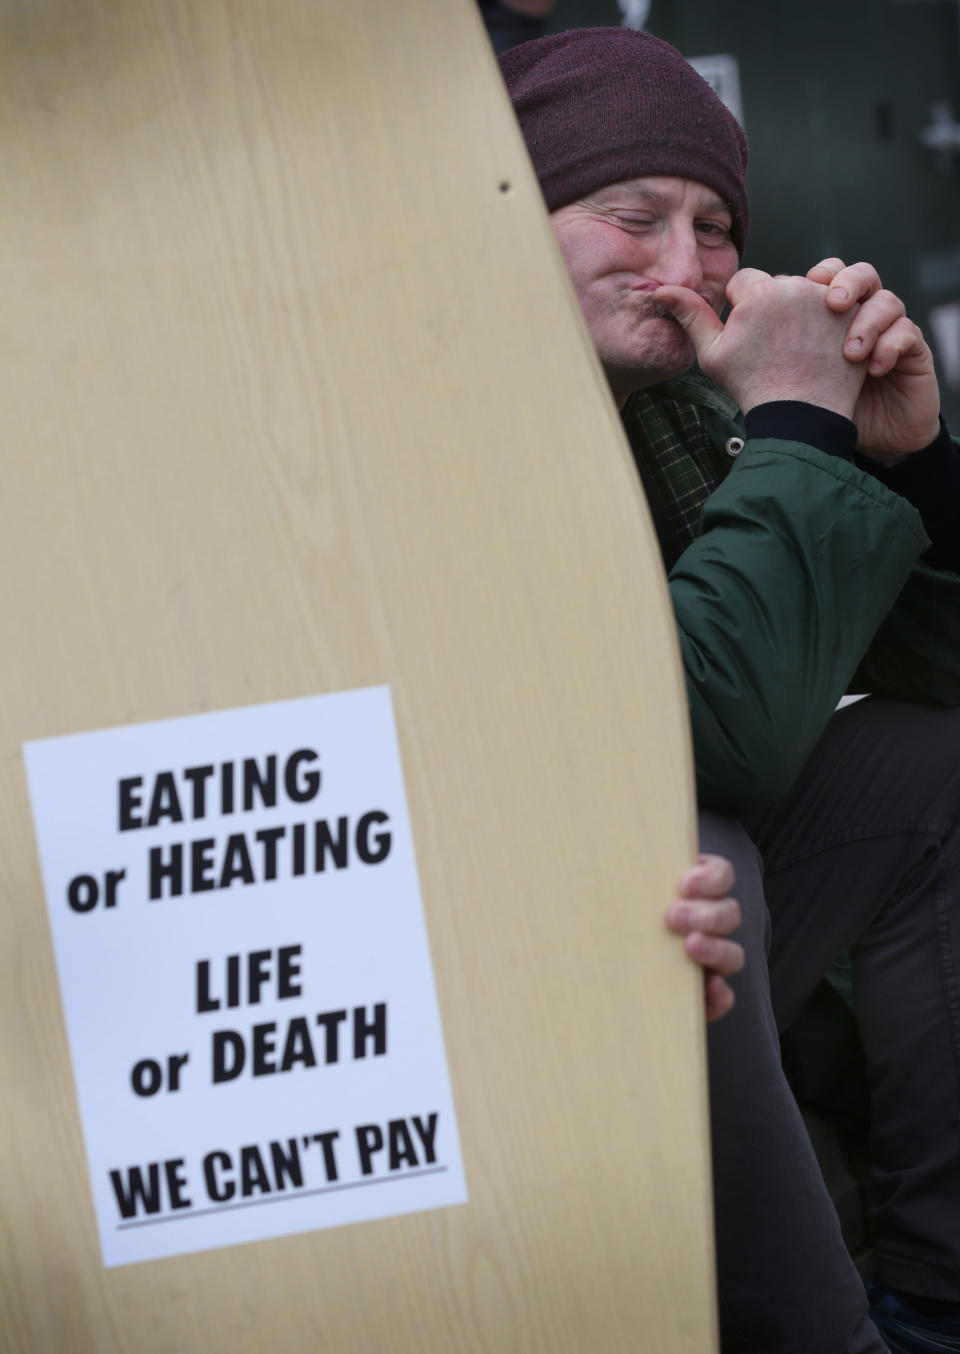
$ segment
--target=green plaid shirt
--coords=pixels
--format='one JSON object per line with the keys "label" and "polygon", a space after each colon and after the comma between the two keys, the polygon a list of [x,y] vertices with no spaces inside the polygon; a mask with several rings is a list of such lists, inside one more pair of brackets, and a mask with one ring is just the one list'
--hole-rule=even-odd
{"label": "green plaid shirt", "polygon": [[703,505],[732,468],[734,459],[726,448],[730,437],[743,437],[742,423],[735,402],[695,368],[679,377],[630,395],[621,415],[647,496],[667,566],[700,534]]}

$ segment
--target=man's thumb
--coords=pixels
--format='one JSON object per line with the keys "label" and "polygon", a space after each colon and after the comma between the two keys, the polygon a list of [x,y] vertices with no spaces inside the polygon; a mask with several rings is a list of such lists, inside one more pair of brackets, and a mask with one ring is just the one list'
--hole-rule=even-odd
{"label": "man's thumb", "polygon": [[723,330],[723,325],[716,313],[704,298],[690,289],[673,285],[660,286],[652,295],[651,299],[664,305],[687,332],[697,352],[698,359],[703,359]]}

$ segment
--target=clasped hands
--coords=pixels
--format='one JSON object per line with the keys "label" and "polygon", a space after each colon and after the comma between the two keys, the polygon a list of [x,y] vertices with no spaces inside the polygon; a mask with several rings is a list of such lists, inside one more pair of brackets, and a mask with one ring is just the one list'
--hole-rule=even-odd
{"label": "clasped hands", "polygon": [[[833,410],[856,423],[859,453],[889,465],[933,443],[939,431],[940,401],[932,354],[920,330],[906,315],[902,300],[882,287],[877,271],[866,262],[848,266],[832,257],[816,265],[803,277],[773,276],[756,269],[741,269],[728,284],[726,294],[730,309],[724,324],[704,298],[686,288],[666,285],[655,292],[691,337],[701,369],[729,392],[745,413],[760,404],[781,400],[798,400]],[[731,937],[741,922],[740,906],[728,894],[734,883],[731,863],[718,856],[701,856],[696,867],[684,875],[665,917],[668,928],[683,937],[686,954],[703,969],[707,1020],[717,1021],[731,1009],[735,996],[727,980],[743,966],[745,952]]]}
{"label": "clasped hands", "polygon": [[730,308],[724,323],[701,295],[680,286],[663,286],[652,297],[667,306],[692,339],[701,369],[726,390],[744,412],[769,401],[797,400],[827,408],[854,421],[858,431],[857,451],[888,465],[931,444],[939,431],[940,401],[932,354],[918,326],[907,317],[902,300],[883,287],[873,266],[862,262],[848,266],[832,257],[819,263],[804,276],[772,276],[757,269],[745,268],[734,274],[725,291]]}

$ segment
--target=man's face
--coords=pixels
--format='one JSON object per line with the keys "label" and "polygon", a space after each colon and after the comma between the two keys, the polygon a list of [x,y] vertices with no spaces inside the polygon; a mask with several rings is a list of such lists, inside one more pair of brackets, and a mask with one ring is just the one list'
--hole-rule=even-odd
{"label": "man's face", "polygon": [[731,212],[713,190],[696,181],[672,176],[644,176],[604,188],[588,198],[553,211],[551,221],[589,329],[615,396],[622,405],[629,392],[682,373],[696,360],[692,344],[679,323],[649,297],[660,284],[685,286],[702,295],[719,314],[727,284],[740,265],[730,234]]}

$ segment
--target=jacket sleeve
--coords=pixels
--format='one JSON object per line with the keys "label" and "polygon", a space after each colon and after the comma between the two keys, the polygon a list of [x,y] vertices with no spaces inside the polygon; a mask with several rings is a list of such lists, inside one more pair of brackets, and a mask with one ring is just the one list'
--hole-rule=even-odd
{"label": "jacket sleeve", "polygon": [[905,588],[916,561],[929,544],[918,513],[909,503],[851,464],[803,444],[770,438],[749,440],[730,474],[705,504],[701,535],[682,554],[668,575],[688,692],[700,802],[721,812],[739,812],[773,801],[790,787],[891,608]]}

